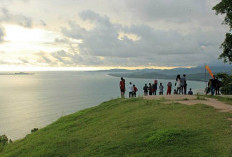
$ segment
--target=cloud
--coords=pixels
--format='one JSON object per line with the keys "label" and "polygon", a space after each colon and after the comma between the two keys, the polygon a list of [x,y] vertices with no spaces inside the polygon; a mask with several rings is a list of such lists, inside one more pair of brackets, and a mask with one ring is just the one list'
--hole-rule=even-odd
{"label": "cloud", "polygon": [[19,14],[15,15],[16,14],[11,14],[8,9],[4,8],[1,8],[0,11],[0,22],[4,22],[17,24],[23,26],[23,27],[27,27],[31,28],[33,24],[32,19],[23,15]]}
{"label": "cloud", "polygon": [[[100,15],[90,10],[79,13],[82,20],[91,22],[94,26],[92,29],[88,30],[73,22],[69,22],[69,28],[63,28],[62,31],[65,36],[83,41],[83,43],[79,45],[80,56],[104,57],[104,59],[97,63],[105,64],[110,66],[115,65],[129,65],[133,66],[140,65],[149,66],[147,65],[158,66],[163,66],[167,65],[178,66],[183,66],[196,65],[200,63],[204,63],[205,60],[210,61],[214,61],[218,54],[218,48],[224,37],[223,31],[219,29],[218,32],[211,30],[206,31],[199,28],[186,34],[180,32],[175,30],[161,30],[155,29],[150,26],[145,24],[126,26],[111,22],[109,17]],[[128,34],[133,34],[139,37],[139,40],[133,40],[125,36],[120,40],[119,37],[119,31]]]}
{"label": "cloud", "polygon": [[5,32],[3,28],[1,26],[0,29],[0,42],[1,44],[4,40]]}
{"label": "cloud", "polygon": [[171,21],[180,23],[184,22],[191,21],[191,16],[197,16],[197,12],[199,16],[200,13],[207,14],[208,14],[206,9],[207,3],[207,1],[203,0],[167,0],[163,1],[159,0],[145,0],[147,1],[139,0],[128,0],[124,2],[129,10],[134,12],[134,15],[138,17],[143,19],[152,21],[155,20],[171,20]]}
{"label": "cloud", "polygon": [[[201,64],[207,62],[215,62],[220,52],[219,47],[224,38],[226,30],[221,24],[223,18],[215,15],[211,8],[219,1],[213,0],[209,1],[205,0],[145,0],[147,1],[139,0],[101,0],[97,1],[85,0],[76,1],[70,0],[52,0],[41,3],[37,0],[31,0],[28,4],[11,0],[12,4],[4,0],[5,8],[0,9],[0,22],[17,24],[26,27],[40,27],[54,31],[61,30],[62,35],[49,45],[61,50],[52,52],[51,50],[40,52],[35,55],[36,59],[34,64],[47,66],[144,66],[191,66]],[[27,64],[33,64],[31,61],[21,59],[21,62]],[[18,11],[18,8],[28,7],[28,9]],[[39,51],[36,47],[35,51]]]}

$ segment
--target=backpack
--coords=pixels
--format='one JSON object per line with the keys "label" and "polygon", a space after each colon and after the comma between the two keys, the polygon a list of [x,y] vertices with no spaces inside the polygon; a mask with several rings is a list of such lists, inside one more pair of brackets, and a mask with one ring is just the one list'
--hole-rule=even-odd
{"label": "backpack", "polygon": [[138,91],[137,87],[134,87],[134,91],[137,92]]}

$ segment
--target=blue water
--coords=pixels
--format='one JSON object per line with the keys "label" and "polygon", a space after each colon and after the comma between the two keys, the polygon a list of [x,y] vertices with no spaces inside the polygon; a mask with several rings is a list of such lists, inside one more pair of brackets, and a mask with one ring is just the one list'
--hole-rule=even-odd
{"label": "blue water", "polygon": [[[29,133],[32,128],[41,128],[55,121],[60,117],[83,109],[95,106],[103,102],[120,96],[119,85],[119,78],[109,76],[105,73],[87,72],[35,72],[35,75],[0,75],[0,134],[5,134],[10,138],[14,140],[22,138]],[[142,88],[145,83],[151,83],[155,81],[151,79],[126,79],[126,86],[130,81],[139,88],[138,94],[142,95],[143,93]],[[188,87],[193,88],[195,93],[204,89],[206,83],[194,81],[188,81]],[[166,90],[166,83],[172,80],[157,80],[163,83]],[[125,96],[128,96],[127,91]]]}

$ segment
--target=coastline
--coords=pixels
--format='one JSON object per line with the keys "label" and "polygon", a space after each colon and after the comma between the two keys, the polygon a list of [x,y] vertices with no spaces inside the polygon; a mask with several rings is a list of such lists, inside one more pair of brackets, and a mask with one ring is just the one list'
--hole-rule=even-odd
{"label": "coastline", "polygon": [[[121,77],[127,78],[138,79],[158,79],[171,80],[175,80],[175,78],[171,76],[171,78],[167,78],[157,77],[153,78],[155,77],[148,77],[144,76],[138,77],[134,76],[136,77],[122,75],[122,76],[115,74],[117,75],[110,73],[106,75],[108,75],[114,77],[120,78]],[[191,79],[187,78],[187,81],[192,81],[205,82],[203,83],[207,82],[207,81],[199,79],[193,79],[189,78]]]}

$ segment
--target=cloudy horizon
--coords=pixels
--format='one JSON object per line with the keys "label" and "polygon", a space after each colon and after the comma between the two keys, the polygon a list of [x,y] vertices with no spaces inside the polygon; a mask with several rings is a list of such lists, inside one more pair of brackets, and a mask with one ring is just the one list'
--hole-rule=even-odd
{"label": "cloudy horizon", "polygon": [[165,1],[161,0],[148,0],[144,1],[140,0],[113,0],[109,1],[105,0],[92,1],[88,0],[51,0],[47,1],[43,0],[0,0],[0,70],[7,69],[13,70],[36,69],[77,69],[82,70],[118,68],[122,67],[130,69],[137,68],[158,68],[191,67],[205,64],[219,64],[222,60],[218,61],[218,57],[221,52],[219,48],[224,39],[225,35],[229,28],[222,24],[223,16],[216,16],[212,8],[220,0],[169,0]]}

